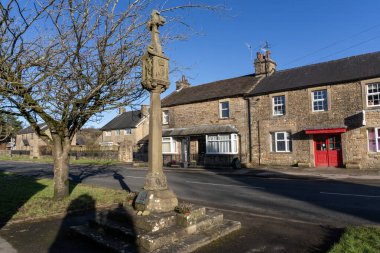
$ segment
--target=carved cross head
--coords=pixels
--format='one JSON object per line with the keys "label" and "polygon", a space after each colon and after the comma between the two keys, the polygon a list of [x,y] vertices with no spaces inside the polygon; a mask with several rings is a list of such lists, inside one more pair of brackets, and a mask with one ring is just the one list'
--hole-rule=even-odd
{"label": "carved cross head", "polygon": [[148,29],[151,31],[158,31],[159,26],[163,26],[164,25],[166,21],[164,17],[163,18],[157,10],[153,10],[151,14],[150,21],[149,19],[147,26],[148,24]]}

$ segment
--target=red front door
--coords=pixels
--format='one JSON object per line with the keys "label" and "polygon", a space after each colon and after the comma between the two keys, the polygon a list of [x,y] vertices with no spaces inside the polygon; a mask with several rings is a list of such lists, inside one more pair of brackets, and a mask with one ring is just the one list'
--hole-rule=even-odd
{"label": "red front door", "polygon": [[315,162],[315,167],[338,167],[342,166],[342,161],[341,138],[341,134],[315,134],[314,137]]}

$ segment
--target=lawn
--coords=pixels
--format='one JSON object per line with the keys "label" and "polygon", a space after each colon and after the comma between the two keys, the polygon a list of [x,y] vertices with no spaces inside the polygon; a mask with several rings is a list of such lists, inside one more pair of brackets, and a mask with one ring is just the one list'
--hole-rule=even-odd
{"label": "lawn", "polygon": [[333,246],[333,247],[328,253],[380,253],[380,227],[348,227],[345,231],[339,242]]}
{"label": "lawn", "polygon": [[24,219],[44,218],[52,215],[64,213],[67,210],[72,211],[86,209],[92,209],[105,206],[109,206],[120,203],[125,203],[128,198],[128,192],[121,190],[115,190],[104,188],[93,187],[80,184],[71,186],[71,193],[69,197],[62,201],[55,201],[52,199],[53,195],[53,181],[50,179],[38,179],[16,175],[8,173],[0,172],[0,183],[1,187],[0,196],[0,223]]}

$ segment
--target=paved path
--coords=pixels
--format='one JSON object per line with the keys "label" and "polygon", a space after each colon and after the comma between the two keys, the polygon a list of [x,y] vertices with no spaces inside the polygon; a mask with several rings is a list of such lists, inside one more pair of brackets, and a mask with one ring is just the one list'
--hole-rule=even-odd
{"label": "paved path", "polygon": [[0,253],[17,253],[17,250],[13,248],[11,244],[9,244],[6,240],[1,237],[0,238]]}

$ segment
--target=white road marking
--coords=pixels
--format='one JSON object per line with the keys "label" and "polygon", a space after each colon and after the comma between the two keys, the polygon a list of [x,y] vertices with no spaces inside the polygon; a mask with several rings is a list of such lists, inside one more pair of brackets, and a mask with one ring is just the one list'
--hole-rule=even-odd
{"label": "white road marking", "polygon": [[363,197],[376,198],[380,198],[380,196],[376,195],[368,195],[352,194],[337,193],[329,192],[320,192],[320,194],[334,195],[347,196]]}
{"label": "white road marking", "polygon": [[211,185],[215,186],[230,187],[234,187],[247,188],[260,189],[264,189],[266,188],[260,187],[247,186],[239,185],[233,185],[223,184],[209,183],[205,182],[191,181],[186,181],[184,182],[196,184]]}

